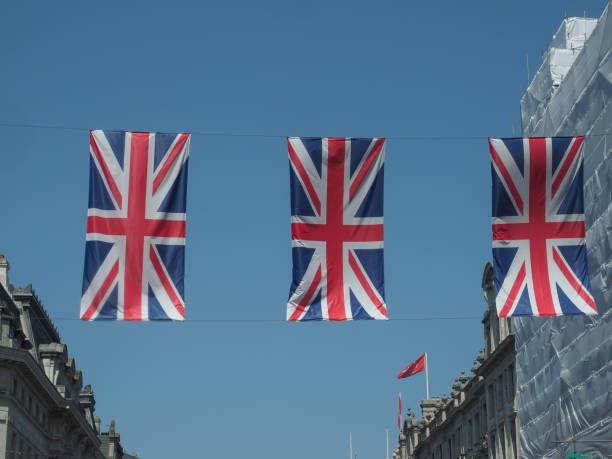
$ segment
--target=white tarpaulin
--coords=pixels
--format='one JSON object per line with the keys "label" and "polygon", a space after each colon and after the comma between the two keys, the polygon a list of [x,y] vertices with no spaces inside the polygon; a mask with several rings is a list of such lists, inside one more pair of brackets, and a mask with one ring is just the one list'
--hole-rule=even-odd
{"label": "white tarpaulin", "polygon": [[565,42],[566,41],[565,47],[569,49],[581,49],[584,45],[585,41],[588,39],[598,23],[598,19],[584,18],[569,18],[564,21]]}
{"label": "white tarpaulin", "polygon": [[[585,135],[584,177],[585,181],[584,195],[589,271],[592,289],[599,315],[550,318],[515,318],[517,384],[519,411],[521,458],[567,458],[570,450],[581,454],[590,453],[602,458],[612,455],[612,396],[612,103],[612,19],[609,6],[599,20],[576,18],[566,19],[555,36],[540,68],[521,101],[523,136],[570,136]],[[556,79],[560,84],[556,90],[553,83]]]}
{"label": "white tarpaulin", "polygon": [[576,59],[584,47],[585,42],[591,35],[598,23],[598,19],[582,18],[567,18],[562,23],[558,30],[553,36],[550,46],[543,56],[543,61],[538,71],[529,86],[521,101],[522,113],[522,123],[525,130],[528,124],[538,123],[541,119],[546,108],[555,92],[565,78]]}
{"label": "white tarpaulin", "polygon": [[550,71],[552,83],[554,87],[558,87],[565,77],[574,62],[579,51],[561,48],[552,48],[549,50],[550,62]]}

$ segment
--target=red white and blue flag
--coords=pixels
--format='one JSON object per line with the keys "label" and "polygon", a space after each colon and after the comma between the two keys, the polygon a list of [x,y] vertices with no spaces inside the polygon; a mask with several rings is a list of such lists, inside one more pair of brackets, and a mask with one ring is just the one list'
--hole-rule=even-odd
{"label": "red white and blue flag", "polygon": [[288,144],[290,167],[292,254],[293,258],[293,277],[287,309],[287,321],[323,320],[340,321],[363,319],[388,319],[384,295],[383,243],[383,201],[385,138],[354,139],[348,138],[311,138],[289,137]]}
{"label": "red white and blue flag", "polygon": [[489,139],[492,168],[493,199],[492,204],[493,254],[497,312],[500,317],[525,315],[540,316],[556,316],[570,314],[597,314],[596,306],[591,292],[587,266],[583,194],[583,159],[584,137]]}
{"label": "red white and blue flag", "polygon": [[81,320],[117,320],[136,321],[159,320],[184,320],[184,262],[187,172],[190,138],[189,134],[168,134],[141,132],[125,132],[94,130],[90,132],[90,181],[85,260],[80,316]]}

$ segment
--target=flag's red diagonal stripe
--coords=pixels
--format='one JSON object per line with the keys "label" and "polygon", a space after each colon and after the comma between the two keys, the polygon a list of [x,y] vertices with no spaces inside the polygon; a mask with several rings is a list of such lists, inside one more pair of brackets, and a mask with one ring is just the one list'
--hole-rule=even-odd
{"label": "flag's red diagonal stripe", "polygon": [[357,262],[351,250],[349,250],[349,263],[352,269],[363,288],[366,293],[372,302],[381,313],[384,317],[388,318],[387,312],[378,298],[375,293],[370,286],[369,283]]}
{"label": "flag's red diagonal stripe", "polygon": [[122,207],[122,198],[121,194],[111,173],[98,147],[94,137],[90,131],[90,144],[92,148],[94,155],[97,159],[98,163],[102,169],[103,174],[109,186],[115,200],[120,210]]}
{"label": "flag's red diagonal stripe", "polygon": [[579,148],[582,143],[583,137],[576,137],[570,151],[565,160],[558,171],[557,175],[552,185],[552,197],[554,197],[576,155]]}
{"label": "flag's red diagonal stripe", "polygon": [[369,170],[370,170],[377,156],[380,152],[385,140],[384,138],[377,140],[368,157],[359,171],[352,184],[349,191],[349,200],[352,200]]}
{"label": "flag's red diagonal stripe", "polygon": [[153,193],[155,193],[163,181],[169,170],[187,141],[189,134],[180,134],[180,138],[168,156],[162,167],[157,174],[154,180],[153,185]]}
{"label": "flag's red diagonal stripe", "polygon": [[523,215],[523,207],[524,205],[519,193],[510,176],[510,175],[501,159],[490,142],[490,153],[493,160],[501,174],[505,182],[508,187],[510,192],[518,207],[519,213]]}
{"label": "flag's red diagonal stripe", "polygon": [[322,275],[321,274],[321,266],[319,266],[312,282],[309,288],[304,296],[302,301],[298,305],[289,319],[289,321],[297,321],[307,306],[317,289],[320,283]]}
{"label": "flag's red diagonal stripe", "polygon": [[579,296],[596,312],[597,312],[596,306],[593,299],[589,293],[576,280],[573,274],[567,267],[560,255],[557,248],[553,248],[553,258],[561,271],[571,285]]}
{"label": "flag's red diagonal stripe", "polygon": [[83,320],[90,320],[91,318],[98,308],[102,300],[114,282],[117,277],[119,270],[119,261],[117,260],[111,269],[109,273],[94,297],[91,304],[81,318]]}
{"label": "flag's red diagonal stripe", "polygon": [[312,201],[315,207],[315,211],[316,211],[318,215],[321,215],[321,204],[319,199],[305,169],[300,160],[297,154],[293,148],[289,140],[288,141],[288,148],[290,159],[303,182]]}
{"label": "flag's red diagonal stripe", "polygon": [[[184,220],[145,220],[143,236],[168,237],[184,238],[186,231],[186,224]],[[129,220],[120,218],[107,218],[96,216],[90,216],[87,220],[87,233],[95,233],[109,235],[126,235],[127,227]]]}
{"label": "flag's red diagonal stripe", "polygon": [[172,284],[168,278],[163,268],[155,250],[151,244],[150,249],[150,259],[157,274],[166,292],[172,303],[181,316],[181,317],[185,318],[185,311],[184,306],[175,292],[173,288]]}
{"label": "flag's red diagonal stripe", "polygon": [[499,313],[499,317],[507,317],[513,305],[522,286],[526,276],[526,270],[525,265],[523,262],[517,276],[504,305]]}

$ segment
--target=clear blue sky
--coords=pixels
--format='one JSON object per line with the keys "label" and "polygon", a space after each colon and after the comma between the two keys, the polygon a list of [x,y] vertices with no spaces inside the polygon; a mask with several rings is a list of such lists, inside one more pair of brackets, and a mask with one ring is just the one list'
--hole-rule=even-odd
{"label": "clear blue sky", "polygon": [[[542,52],[567,11],[569,16],[600,16],[606,1],[516,1],[428,2],[355,0],[292,2],[4,2],[1,19],[0,123],[24,123],[104,129],[252,133],[323,136],[483,136],[480,140],[444,141],[389,140],[385,172],[385,263],[389,317],[481,316],[485,308],[480,286],[482,271],[490,256],[490,172],[486,136],[510,136],[513,117],[519,134],[519,84],[526,81],[526,52],[534,74]],[[347,458],[349,430],[360,459],[384,459],[386,427],[393,447],[396,443],[397,392],[415,412],[426,391],[423,374],[398,382],[395,374],[426,350],[430,355],[430,394],[447,392],[462,368],[468,371],[483,342],[480,319],[459,321],[403,321],[348,323],[84,323],[73,320],[55,321],[87,384],[92,384],[104,427],[114,418],[126,449],[146,459],[180,458],[327,459]],[[186,295],[188,319],[284,319],[291,272],[288,161],[284,139],[196,136],[192,137],[187,218]],[[52,317],[78,317],[83,262],[88,182],[88,132],[0,127],[2,186],[1,252],[9,258],[13,285],[32,283]]]}

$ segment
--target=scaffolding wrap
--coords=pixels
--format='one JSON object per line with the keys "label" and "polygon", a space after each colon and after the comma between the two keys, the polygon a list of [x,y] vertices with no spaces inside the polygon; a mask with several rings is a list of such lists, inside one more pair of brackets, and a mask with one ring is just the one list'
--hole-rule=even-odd
{"label": "scaffolding wrap", "polygon": [[520,458],[567,458],[570,453],[590,453],[605,457],[612,454],[612,280],[612,103],[612,22],[609,5],[599,19],[570,18],[565,20],[554,37],[541,66],[521,101],[523,136],[573,136],[586,134],[584,168],[585,185],[584,191],[589,273],[599,315],[550,318],[516,318],[516,359],[520,433]]}

